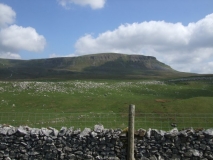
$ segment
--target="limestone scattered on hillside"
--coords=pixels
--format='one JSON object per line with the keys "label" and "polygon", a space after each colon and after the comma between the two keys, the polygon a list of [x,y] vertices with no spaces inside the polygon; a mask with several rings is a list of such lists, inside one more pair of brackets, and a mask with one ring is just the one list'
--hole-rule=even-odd
{"label": "limestone scattered on hillside", "polygon": [[91,89],[101,89],[118,90],[123,88],[132,87],[145,87],[146,90],[150,90],[144,86],[149,85],[165,85],[164,82],[158,81],[150,81],[130,82],[120,82],[114,83],[102,82],[82,81],[59,82],[32,82],[28,81],[18,82],[10,82],[4,81],[6,82],[0,82],[0,92],[6,92],[4,91],[12,92],[16,93],[14,92],[34,91],[35,93],[54,92],[68,93],[66,94],[78,92],[76,93],[81,93],[89,91]]}

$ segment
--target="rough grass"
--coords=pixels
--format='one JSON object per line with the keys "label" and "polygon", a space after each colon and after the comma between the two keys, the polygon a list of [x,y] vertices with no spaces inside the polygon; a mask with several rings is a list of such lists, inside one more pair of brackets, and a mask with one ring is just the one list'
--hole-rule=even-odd
{"label": "rough grass", "polygon": [[90,127],[97,123],[101,123],[110,128],[118,127],[123,128],[127,127],[128,119],[128,108],[129,104],[136,104],[136,128],[146,128],[170,129],[170,123],[178,123],[178,128],[193,127],[209,127],[213,126],[213,119],[211,119],[213,111],[213,85],[212,81],[205,81],[177,82],[169,83],[161,81],[150,81],[128,80],[122,81],[112,80],[76,81],[54,82],[37,82],[31,81],[17,82],[8,82],[4,81],[0,82],[0,124],[23,125],[28,125],[32,127],[43,127],[50,126],[58,128],[63,126]]}

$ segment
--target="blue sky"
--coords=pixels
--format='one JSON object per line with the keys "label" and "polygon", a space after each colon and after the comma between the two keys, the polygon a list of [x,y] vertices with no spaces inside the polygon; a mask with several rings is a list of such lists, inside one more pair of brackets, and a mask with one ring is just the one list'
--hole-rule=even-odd
{"label": "blue sky", "polygon": [[108,52],[112,52],[130,54],[138,54],[150,56],[154,56],[160,61],[169,65],[176,70],[187,72],[204,73],[213,73],[213,0],[171,0],[100,0],[23,0],[19,1],[15,0],[0,0],[0,58],[21,59],[35,59],[68,56],[77,56],[89,54]]}

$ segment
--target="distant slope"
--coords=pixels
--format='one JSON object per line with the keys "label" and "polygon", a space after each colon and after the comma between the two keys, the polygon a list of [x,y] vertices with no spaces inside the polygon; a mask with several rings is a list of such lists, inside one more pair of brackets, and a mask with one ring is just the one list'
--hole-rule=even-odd
{"label": "distant slope", "polygon": [[9,79],[13,80],[22,79],[46,79],[50,78],[63,79],[76,79],[80,78],[82,79],[105,78],[166,78],[186,76],[191,76],[195,74],[183,73],[174,70],[169,66],[163,63],[158,61],[155,57],[139,55],[131,55],[112,53],[103,53],[99,54],[88,55],[76,57],[66,57],[45,59],[27,60],[16,60],[0,59],[0,79],[2,80]]}

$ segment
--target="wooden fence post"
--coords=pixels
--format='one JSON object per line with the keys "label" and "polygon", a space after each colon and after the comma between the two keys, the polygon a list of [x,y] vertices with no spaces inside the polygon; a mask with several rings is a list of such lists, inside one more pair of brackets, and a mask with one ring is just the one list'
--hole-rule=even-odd
{"label": "wooden fence post", "polygon": [[127,151],[128,155],[128,160],[134,160],[134,127],[135,111],[135,105],[129,105],[129,118],[128,133],[128,153]]}

